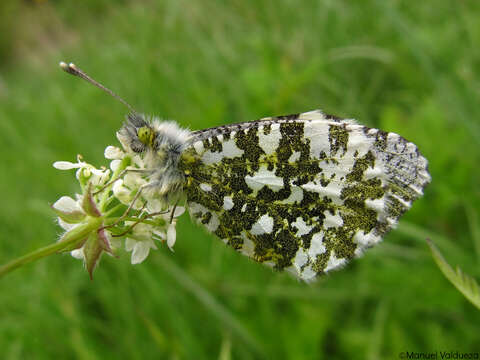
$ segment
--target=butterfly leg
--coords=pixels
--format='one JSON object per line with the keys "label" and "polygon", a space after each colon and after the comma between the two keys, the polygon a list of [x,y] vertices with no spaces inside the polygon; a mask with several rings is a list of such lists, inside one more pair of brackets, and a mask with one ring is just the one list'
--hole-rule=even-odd
{"label": "butterfly leg", "polygon": [[[141,186],[131,202],[130,203],[128,207],[122,215],[113,223],[104,227],[103,228],[103,229],[110,228],[118,224],[124,220],[128,215],[128,214],[133,207],[136,201],[140,196],[143,190],[151,184],[146,184]],[[145,205],[141,208],[143,209]]]}
{"label": "butterfly leg", "polygon": [[172,211],[171,211],[169,223],[172,224],[174,216],[175,211],[178,204],[178,200],[173,207]]}
{"label": "butterfly leg", "polygon": [[161,211],[148,214],[140,218],[132,224],[123,232],[119,234],[115,234],[111,236],[113,237],[121,237],[127,234],[137,225],[147,219],[155,216],[164,214],[168,213],[168,210],[164,211]]}

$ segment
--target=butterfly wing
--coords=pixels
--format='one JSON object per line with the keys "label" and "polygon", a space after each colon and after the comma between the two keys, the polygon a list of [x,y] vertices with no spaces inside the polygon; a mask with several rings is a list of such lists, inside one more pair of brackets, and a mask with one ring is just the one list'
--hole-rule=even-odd
{"label": "butterfly wing", "polygon": [[426,160],[419,152],[416,146],[394,133],[389,133],[359,125],[352,120],[344,120],[325,115],[319,110],[301,114],[271,118],[220,127],[194,132],[191,145],[182,156],[180,166],[188,178],[184,189],[187,197],[187,206],[192,217],[229,245],[249,257],[280,270],[286,269],[305,281],[342,266],[365,250],[374,245],[397,223],[399,218],[422,193],[425,186],[430,180]]}

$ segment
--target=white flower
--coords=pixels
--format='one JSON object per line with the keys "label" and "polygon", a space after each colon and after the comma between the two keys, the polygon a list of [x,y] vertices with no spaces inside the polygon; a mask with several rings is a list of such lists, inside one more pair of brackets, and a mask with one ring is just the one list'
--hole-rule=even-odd
{"label": "white flower", "polygon": [[106,159],[115,160],[121,160],[125,155],[125,154],[120,148],[113,146],[107,146],[107,147],[104,152],[104,156]]}
{"label": "white flower", "polygon": [[154,244],[153,240],[149,240],[137,241],[127,237],[125,245],[127,251],[132,251],[131,264],[139,264],[145,260],[149,253],[150,249],[157,249],[156,245]]}
{"label": "white flower", "polygon": [[113,146],[107,146],[107,147],[104,152],[104,155],[106,159],[112,160],[110,163],[110,169],[115,172],[121,164],[123,158],[125,157],[126,153],[121,149],[117,147]]}
{"label": "white flower", "polygon": [[[65,249],[75,258],[82,259],[88,272],[92,275],[94,269],[104,252],[114,255],[113,251],[124,246],[127,251],[131,252],[131,264],[139,264],[146,259],[151,249],[157,249],[157,241],[165,243],[172,252],[176,241],[176,227],[177,219],[186,209],[181,206],[176,206],[174,212],[171,205],[164,203],[154,190],[144,186],[151,181],[151,172],[145,169],[152,169],[152,162],[147,158],[115,146],[108,146],[104,151],[105,158],[110,159],[110,169],[103,168],[99,169],[83,161],[81,156],[77,156],[77,162],[59,161],[52,165],[59,170],[77,169],[76,176],[82,186],[83,193],[74,197],[63,196],[51,206],[58,216],[59,225],[66,231],[59,240],[73,238],[75,242],[69,243]],[[133,200],[142,188],[143,190],[131,208],[142,211],[130,211],[126,217],[121,216],[122,210],[115,198],[126,206],[130,206]],[[96,190],[108,182],[114,184],[106,189],[102,196],[97,196]],[[127,163],[131,165],[123,171]],[[75,234],[81,234],[77,239]],[[117,237],[111,236],[122,233]],[[129,231],[125,234],[127,227]]]}
{"label": "white flower", "polygon": [[[172,252],[174,252],[173,247],[176,241],[176,228],[177,218],[182,215],[185,211],[185,207],[179,206],[177,206],[174,211],[173,218],[171,212],[166,213],[162,215],[161,215],[168,225],[168,227],[166,233],[166,241],[167,245]],[[163,239],[165,239],[165,237],[161,236],[159,236]],[[170,223],[169,224],[171,218],[172,222]]]}
{"label": "white flower", "polygon": [[165,210],[165,205],[160,200],[155,198],[150,198],[152,199],[147,199],[146,207],[146,211],[149,213],[156,213]]}
{"label": "white flower", "polygon": [[[135,226],[132,230],[132,234],[128,235],[125,243],[125,247],[127,251],[132,251],[131,262],[133,264],[137,264],[143,262],[149,254],[150,249],[157,249],[153,239],[154,235],[158,236],[162,235],[153,226],[145,224],[140,223]],[[126,222],[126,225],[130,225],[132,223]]]}
{"label": "white flower", "polygon": [[66,161],[58,161],[53,163],[53,167],[60,170],[68,170],[76,168],[79,168],[79,164]]}
{"label": "white flower", "polygon": [[[173,247],[176,241],[176,228],[177,218],[182,215],[185,211],[185,207],[179,206],[177,206],[174,211],[172,222],[168,226],[167,230],[166,239],[167,245],[171,251],[173,251]],[[164,214],[163,217],[167,222],[168,223],[172,217],[170,213],[166,214]]]}
{"label": "white flower", "polygon": [[[136,194],[135,190],[139,191],[139,187],[127,187],[123,179],[118,179],[113,185],[112,190],[115,197],[122,203],[126,205],[130,205],[134,198]],[[141,209],[145,203],[140,195],[135,202],[132,207],[137,210]]]}
{"label": "white flower", "polygon": [[167,245],[171,251],[173,251],[173,247],[176,241],[176,221],[174,220],[169,226],[167,230]]}
{"label": "white flower", "polygon": [[173,216],[174,220],[175,219],[182,215],[185,211],[185,207],[181,206],[177,206],[175,209]]}
{"label": "white flower", "polygon": [[131,201],[133,198],[132,191],[124,185],[124,181],[122,179],[118,179],[120,180],[115,181],[112,188],[113,193],[116,198],[121,202],[126,205],[129,205]]}
{"label": "white flower", "polygon": [[[148,182],[137,173],[133,172],[128,172],[123,178],[116,181],[113,185],[112,190],[115,197],[121,202],[126,205],[130,205],[141,186]],[[135,202],[133,208],[138,210],[143,207],[144,201],[141,195]]]}
{"label": "white flower", "polygon": [[57,220],[60,227],[66,231],[68,231],[74,228],[80,224],[70,224],[66,222],[59,217],[58,216]]}
{"label": "white flower", "polygon": [[116,159],[110,162],[110,169],[115,172],[121,164],[121,160],[117,159]]}
{"label": "white flower", "polygon": [[84,260],[85,258],[83,247],[79,249],[76,249],[70,252],[71,256],[77,259]]}
{"label": "white flower", "polygon": [[[103,219],[91,192],[91,186],[88,186],[85,193],[81,195],[77,194],[76,200],[67,196],[63,196],[52,205],[52,209],[57,213],[59,225],[66,231],[60,238],[59,243],[72,236],[75,242],[70,245],[74,248],[69,252],[72,256],[79,259],[83,259],[87,269],[91,275],[103,252],[113,255],[110,245],[110,235],[103,226]],[[77,227],[81,228],[78,234],[75,233]],[[78,238],[74,237],[78,235]]]}
{"label": "white flower", "polygon": [[95,186],[100,186],[104,184],[108,179],[110,175],[110,169],[97,169],[92,165],[82,161],[82,158],[79,154],[77,157],[77,163],[74,163],[66,161],[58,161],[53,164],[54,168],[61,170],[65,170],[78,169],[76,173],[76,178],[79,179],[82,174],[85,178],[89,178],[90,182]]}
{"label": "white flower", "polygon": [[52,206],[55,209],[64,212],[74,212],[78,211],[83,212],[79,202],[68,196],[63,196],[55,202]]}
{"label": "white flower", "polygon": [[62,214],[65,218],[71,220],[70,222],[64,221],[61,217],[57,217],[59,225],[65,230],[68,231],[72,229],[78,225],[77,220],[79,221],[86,216],[86,215],[81,207],[81,200],[75,200],[72,198],[67,196],[63,196],[55,202],[52,207],[58,214]]}
{"label": "white flower", "polygon": [[[131,234],[127,235],[125,245],[126,251],[132,251],[131,262],[133,264],[138,264],[145,260],[149,253],[150,249],[157,249],[154,239],[160,239],[162,242],[165,241],[170,250],[173,251],[173,247],[176,241],[176,219],[175,217],[170,225],[168,222],[171,216],[170,212],[159,216],[160,216],[166,221],[165,226],[154,226],[142,223],[136,224],[133,228]],[[173,216],[180,216],[186,209],[182,207],[177,207]],[[125,225],[132,225],[132,222],[126,222]]]}
{"label": "white flower", "polygon": [[142,178],[140,174],[138,172],[130,171],[129,171],[123,178],[125,186],[133,190],[133,189],[137,189],[146,184],[147,182],[146,180]]}

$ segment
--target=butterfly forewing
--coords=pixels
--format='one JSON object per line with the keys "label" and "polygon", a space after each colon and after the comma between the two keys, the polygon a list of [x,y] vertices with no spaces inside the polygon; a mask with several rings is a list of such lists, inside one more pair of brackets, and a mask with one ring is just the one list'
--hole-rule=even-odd
{"label": "butterfly forewing", "polygon": [[427,171],[427,161],[420,155],[416,146],[398,135],[358,125],[353,120],[343,120],[315,111],[306,113],[265,119],[193,132],[192,144],[182,155],[180,166],[186,175],[185,195],[191,216],[230,246],[259,262],[270,265],[279,270],[287,269],[302,279],[307,280],[341,266],[377,242],[397,223],[398,219],[421,194],[430,177]]}

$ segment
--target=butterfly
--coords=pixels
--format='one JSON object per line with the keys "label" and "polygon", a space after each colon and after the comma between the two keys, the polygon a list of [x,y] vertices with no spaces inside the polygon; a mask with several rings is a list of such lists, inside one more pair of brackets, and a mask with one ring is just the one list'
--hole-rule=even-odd
{"label": "butterfly", "polygon": [[[133,110],[118,133],[119,139],[133,152],[143,156],[150,171],[146,187],[166,204],[174,204],[183,199],[192,218],[231,247],[255,261],[271,266],[276,270],[285,270],[306,281],[343,266],[377,243],[397,224],[399,219],[423,193],[423,189],[431,180],[428,170],[428,162],[420,153],[416,145],[397,134],[361,125],[350,119],[343,119],[316,110],[292,115],[274,117],[194,131],[183,129],[174,121],[150,120]],[[92,82],[118,98],[115,94],[93,80],[72,64],[62,64],[64,70]]]}

